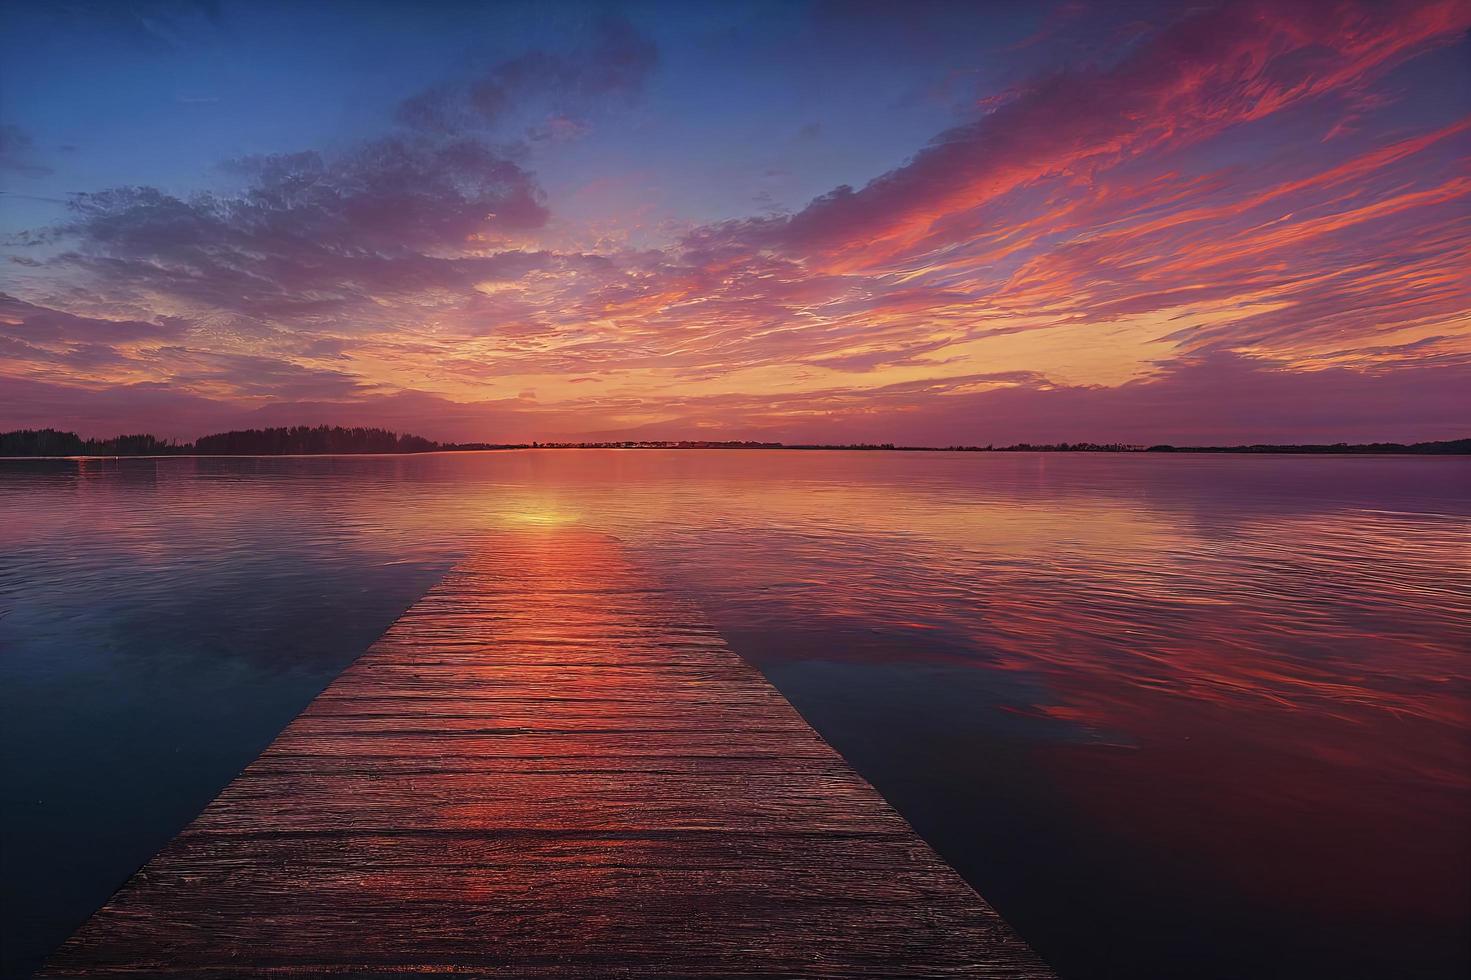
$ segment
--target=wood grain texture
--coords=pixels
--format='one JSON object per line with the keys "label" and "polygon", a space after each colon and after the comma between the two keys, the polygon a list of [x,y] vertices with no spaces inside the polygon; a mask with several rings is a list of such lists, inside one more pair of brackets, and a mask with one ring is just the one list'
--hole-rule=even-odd
{"label": "wood grain texture", "polygon": [[478,556],[459,565],[308,707],[251,766],[51,958],[43,977],[471,976],[480,977],[1050,977],[1050,972],[1010,929],[703,619],[694,605],[663,589],[628,561],[615,540],[573,528],[500,534]]}

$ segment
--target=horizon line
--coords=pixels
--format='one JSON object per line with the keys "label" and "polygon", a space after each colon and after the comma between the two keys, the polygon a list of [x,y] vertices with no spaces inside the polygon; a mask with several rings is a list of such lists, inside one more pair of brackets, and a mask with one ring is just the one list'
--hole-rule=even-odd
{"label": "horizon line", "polygon": [[[1243,443],[1223,445],[1078,441],[1044,443],[908,445],[891,442],[799,443],[753,439],[626,439],[500,442],[479,441],[445,442],[374,426],[297,425],[208,433],[189,441],[162,439],[148,433],[122,434],[108,438],[82,437],[73,431],[50,428],[0,431],[0,458],[25,459],[414,455],[460,452],[493,452],[553,449],[590,450],[753,450],[899,452],[1081,452],[1126,453],[1169,452],[1292,454],[1471,455],[1471,436],[1443,440],[1310,443]],[[356,447],[288,447],[304,451],[274,451],[268,446],[234,453],[226,442],[218,451],[198,450],[199,443],[238,437],[258,437],[296,433],[316,433],[329,436],[356,433],[379,440],[391,440],[391,444]],[[60,441],[53,452],[44,451],[45,442]],[[126,452],[130,442],[141,451]],[[51,434],[40,440],[23,438]],[[86,452],[88,446],[101,451]]]}

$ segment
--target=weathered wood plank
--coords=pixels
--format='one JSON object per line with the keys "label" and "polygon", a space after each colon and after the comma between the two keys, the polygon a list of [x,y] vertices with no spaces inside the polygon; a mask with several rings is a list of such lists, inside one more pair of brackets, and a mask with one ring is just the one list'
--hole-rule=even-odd
{"label": "weathered wood plank", "polygon": [[608,976],[1043,977],[1051,975],[1021,941],[758,674],[729,650],[692,604],[661,589],[629,562],[613,539],[571,529],[501,535],[418,602],[53,957],[43,975],[60,977],[465,976],[564,977]]}

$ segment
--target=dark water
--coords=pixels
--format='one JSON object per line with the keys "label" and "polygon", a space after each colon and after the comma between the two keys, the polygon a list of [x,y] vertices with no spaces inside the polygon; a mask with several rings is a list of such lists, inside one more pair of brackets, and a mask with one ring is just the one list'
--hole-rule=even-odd
{"label": "dark water", "polygon": [[649,567],[699,598],[715,623],[1065,977],[1461,977],[1471,964],[1471,459],[549,451],[384,458],[0,462],[0,718],[3,722],[3,945],[6,976],[23,976],[267,744],[288,720],[489,529],[528,523],[577,523],[616,534]]}

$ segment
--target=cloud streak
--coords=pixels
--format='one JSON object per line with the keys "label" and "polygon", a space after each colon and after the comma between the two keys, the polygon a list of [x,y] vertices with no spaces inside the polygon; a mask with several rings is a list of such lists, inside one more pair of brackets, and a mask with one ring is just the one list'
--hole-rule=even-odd
{"label": "cloud streak", "polygon": [[397,107],[396,119],[407,127],[433,135],[446,136],[501,127],[507,120],[535,109],[550,114],[550,118],[539,126],[534,138],[572,137],[582,129],[581,117],[605,99],[629,101],[639,96],[658,59],[657,46],[624,18],[607,13],[595,21],[583,42],[569,51],[534,49],[495,63],[464,80],[442,83],[408,98]]}

